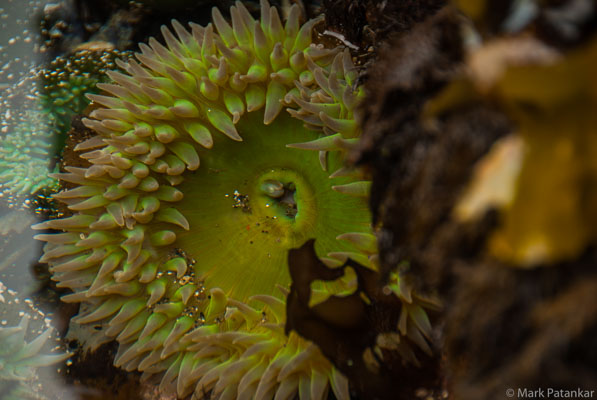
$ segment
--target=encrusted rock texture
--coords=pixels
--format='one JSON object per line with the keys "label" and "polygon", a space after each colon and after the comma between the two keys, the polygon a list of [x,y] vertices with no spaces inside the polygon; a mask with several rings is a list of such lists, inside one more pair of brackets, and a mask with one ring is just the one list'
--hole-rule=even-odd
{"label": "encrusted rock texture", "polygon": [[[467,80],[471,49],[464,49],[463,32],[474,26],[478,49],[506,38],[532,38],[537,49],[545,47],[556,53],[564,66],[567,59],[589,57],[588,43],[594,41],[595,11],[588,1],[549,1],[525,17],[516,29],[508,29],[514,2],[484,1],[485,14],[466,17],[468,1],[454,1],[463,7],[464,15],[450,5],[405,33],[397,35],[379,52],[377,63],[369,69],[366,85],[368,97],[363,106],[364,137],[354,159],[369,167],[373,180],[371,204],[375,224],[381,228],[378,237],[382,271],[391,271],[402,259],[410,262],[403,272],[416,280],[422,289],[440,294],[446,307],[435,323],[443,328],[437,344],[443,357],[442,374],[450,399],[504,399],[507,388],[595,389],[597,350],[597,310],[595,299],[597,284],[596,254],[593,241],[589,241],[575,256],[564,259],[544,259],[533,265],[516,265],[493,256],[487,249],[489,238],[502,222],[505,211],[493,206],[475,220],[463,222],[454,218],[453,210],[473,177],[476,166],[500,139],[518,131],[518,114],[510,113],[511,99],[492,95],[491,90],[479,90],[476,96],[461,96],[439,111],[430,111],[430,104],[447,87],[457,81]],[[551,209],[550,197],[546,196],[543,205],[547,215]],[[582,182],[582,191],[590,191],[591,180]],[[593,131],[587,130],[578,137],[591,137]],[[520,61],[530,67],[542,68],[532,62]]]}

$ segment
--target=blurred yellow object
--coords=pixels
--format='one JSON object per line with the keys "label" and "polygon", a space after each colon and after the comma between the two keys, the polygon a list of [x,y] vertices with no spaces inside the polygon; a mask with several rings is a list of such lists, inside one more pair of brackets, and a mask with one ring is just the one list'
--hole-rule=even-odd
{"label": "blurred yellow object", "polygon": [[506,70],[494,88],[494,92],[500,99],[503,107],[518,126],[518,133],[524,141],[526,150],[515,196],[510,206],[505,207],[503,224],[489,241],[489,250],[496,257],[525,267],[543,263],[551,263],[575,257],[597,238],[595,229],[597,196],[597,81],[594,71],[597,64],[597,39],[587,45],[572,52],[560,60],[550,65],[513,67]]}
{"label": "blurred yellow object", "polygon": [[[469,74],[466,79],[455,82],[428,105],[426,115],[434,115],[471,101],[486,100],[496,105],[509,116],[515,126],[513,136],[498,141],[494,147],[478,164],[471,181],[454,210],[454,218],[464,221],[480,216],[488,209],[494,207],[500,211],[500,225],[487,242],[489,253],[500,260],[523,267],[554,263],[576,257],[589,245],[597,242],[597,134],[597,38],[590,42],[568,53],[555,57],[553,53],[545,52],[545,57],[512,58],[509,52],[502,52],[504,65],[499,74],[486,79],[475,70],[475,63],[482,66],[481,54],[472,54],[469,59]],[[528,37],[510,39],[510,46],[516,46],[518,39],[528,44]],[[484,46],[486,50],[492,43]]]}

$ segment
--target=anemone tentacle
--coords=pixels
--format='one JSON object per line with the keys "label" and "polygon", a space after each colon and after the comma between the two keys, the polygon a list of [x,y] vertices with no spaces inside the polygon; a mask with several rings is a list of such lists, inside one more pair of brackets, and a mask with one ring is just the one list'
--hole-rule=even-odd
{"label": "anemone tentacle", "polygon": [[[356,84],[357,72],[348,52],[311,43],[311,31],[319,19],[299,25],[298,7],[293,5],[284,26],[275,8],[261,0],[261,19],[257,22],[240,2],[231,8],[232,25],[214,8],[212,26],[190,25],[190,31],[172,20],[173,31],[162,27],[165,46],[153,38],[141,45],[135,61],[117,63],[125,73],[110,72],[111,83],[97,84],[106,93],[87,96],[99,106],[83,123],[99,135],[76,147],[91,164],[89,168],[66,167],[63,173],[52,175],[76,187],[55,195],[71,209],[74,215],[38,224],[37,229],[59,229],[64,233],[38,235],[46,243],[42,260],[48,262],[57,284],[75,291],[62,299],[86,304],[88,310],[76,318],[79,324],[103,324],[105,336],[120,342],[115,364],[127,370],[140,370],[147,379],[159,374],[162,390],[196,398],[283,399],[298,395],[300,399],[323,399],[331,389],[338,399],[349,399],[348,383],[314,345],[294,334],[284,335],[286,288],[289,284],[286,251],[315,236],[318,253],[334,264],[349,256],[375,268],[374,242],[366,200],[368,183],[358,172],[344,173],[344,156],[361,133],[354,119],[354,110],[363,92]],[[350,291],[355,285],[350,277],[314,288],[324,296]]]}

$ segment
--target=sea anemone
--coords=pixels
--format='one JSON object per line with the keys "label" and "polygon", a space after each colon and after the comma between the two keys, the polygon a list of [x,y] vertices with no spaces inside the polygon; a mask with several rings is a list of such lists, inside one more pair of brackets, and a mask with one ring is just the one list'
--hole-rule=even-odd
{"label": "sea anemone", "polygon": [[32,104],[30,108],[21,110],[15,115],[15,109],[8,108],[3,114],[2,127],[4,133],[0,137],[0,190],[2,195],[10,204],[19,205],[29,203],[31,195],[42,190],[57,191],[59,186],[57,180],[49,176],[51,159],[52,159],[53,134],[51,118],[36,104]]}
{"label": "sea anemone", "polygon": [[131,56],[130,52],[120,51],[113,49],[90,50],[82,49],[71,54],[58,57],[53,60],[45,67],[40,69],[36,76],[39,81],[40,86],[39,95],[35,97],[42,105],[45,111],[50,113],[56,125],[55,132],[65,134],[70,128],[71,118],[75,115],[82,113],[90,102],[84,94],[97,93],[96,83],[107,81],[106,71],[116,69],[115,58],[127,59]]}
{"label": "sea anemone", "polygon": [[[34,305],[30,299],[20,299],[16,292],[8,288],[0,281],[0,316],[2,320],[0,327],[0,392],[3,400],[46,399],[38,375],[39,368],[57,364],[67,359],[69,354],[53,351],[56,346],[57,336],[46,315]],[[11,324],[19,317],[20,321],[16,326]]]}
{"label": "sea anemone", "polygon": [[[214,7],[212,26],[190,24],[191,32],[173,20],[174,33],[162,27],[166,47],[153,38],[141,46],[138,61],[116,62],[126,73],[108,72],[114,83],[97,85],[110,95],[88,95],[97,107],[83,123],[99,134],[76,147],[91,164],[88,168],[68,167],[57,176],[73,188],[55,195],[71,209],[74,215],[37,224],[36,229],[56,229],[64,232],[37,236],[46,243],[42,260],[48,262],[57,284],[75,291],[62,299],[84,304],[75,322],[103,327],[105,338],[115,338],[120,345],[114,362],[125,369],[143,371],[144,377],[161,376],[161,389],[194,398],[247,399],[286,398],[323,399],[330,388],[339,399],[349,398],[347,381],[322,355],[316,346],[295,334],[284,335],[285,297],[290,282],[286,252],[316,237],[316,252],[330,265],[338,265],[348,257],[372,267],[376,248],[366,201],[369,184],[358,171],[344,167],[345,154],[361,134],[352,113],[363,91],[356,84],[357,72],[348,52],[311,44],[311,30],[321,19],[310,20],[300,27],[298,6],[293,6],[284,26],[276,9],[261,1],[261,20],[256,22],[241,2],[231,7],[232,27]],[[341,281],[317,285],[314,300],[349,291],[354,282],[349,275]]]}
{"label": "sea anemone", "polygon": [[96,92],[96,83],[107,80],[105,70],[117,68],[114,61],[117,57],[127,58],[129,53],[113,50],[99,51],[81,50],[70,55],[58,57],[45,67],[31,69],[26,77],[13,86],[7,88],[0,107],[1,122],[0,149],[0,191],[10,205],[30,205],[38,194],[44,197],[59,190],[58,180],[49,176],[52,171],[55,157],[61,152],[72,116],[83,112],[89,103],[84,94]]}

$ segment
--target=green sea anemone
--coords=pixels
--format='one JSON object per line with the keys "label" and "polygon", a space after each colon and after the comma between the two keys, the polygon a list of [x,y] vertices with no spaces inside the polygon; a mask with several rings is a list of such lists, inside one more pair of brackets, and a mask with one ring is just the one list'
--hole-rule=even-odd
{"label": "green sea anemone", "polygon": [[82,113],[90,102],[84,94],[97,93],[96,84],[107,80],[106,71],[117,69],[115,62],[116,58],[127,59],[131,56],[130,52],[120,51],[113,49],[91,50],[86,49],[77,51],[71,54],[58,57],[37,72],[37,78],[41,87],[37,99],[42,105],[45,111],[51,114],[56,126],[55,132],[65,134],[70,128],[71,118],[75,115]]}
{"label": "green sea anemone", "polygon": [[[300,27],[298,7],[294,5],[284,26],[276,9],[262,0],[260,21],[255,21],[241,2],[231,9],[232,27],[214,7],[213,22],[206,27],[190,24],[190,33],[176,21],[171,22],[177,37],[166,27],[161,28],[166,46],[151,38],[148,45],[142,44],[136,61],[116,62],[126,73],[108,72],[114,83],[97,85],[109,95],[89,95],[98,106],[83,123],[99,134],[75,148],[92,164],[89,168],[66,167],[58,177],[75,188],[55,195],[73,211],[73,216],[39,223],[36,229],[56,229],[64,232],[37,236],[46,243],[42,260],[48,262],[57,284],[75,291],[63,300],[84,303],[76,322],[103,327],[105,338],[115,338],[119,344],[115,365],[144,372],[144,377],[161,376],[161,389],[194,398],[247,399],[325,398],[330,387],[338,399],[349,399],[347,381],[322,355],[316,346],[294,334],[284,335],[285,295],[290,282],[286,252],[316,237],[316,252],[330,265],[340,265],[347,256],[373,268],[376,247],[366,200],[369,184],[358,171],[344,168],[345,153],[361,135],[352,113],[363,92],[356,84],[357,72],[348,52],[311,43],[311,30],[321,19],[310,20]],[[315,286],[315,301],[352,290],[356,282],[349,276],[342,280]]]}
{"label": "green sea anemone", "polygon": [[[0,391],[2,400],[46,399],[42,384],[39,380],[38,370],[42,367],[58,364],[68,358],[69,354],[53,351],[56,346],[57,337],[46,315],[40,310],[35,307],[30,299],[19,299],[16,292],[9,289],[0,281]],[[18,317],[21,321],[16,325],[12,325]]]}
{"label": "green sea anemone", "polygon": [[114,50],[98,51],[80,50],[71,55],[58,57],[46,67],[32,69],[25,78],[6,90],[0,106],[0,192],[10,205],[22,205],[29,206],[38,194],[46,196],[59,190],[58,180],[48,175],[54,168],[55,157],[61,152],[72,116],[83,112],[89,103],[84,94],[96,92],[96,83],[107,80],[105,72],[116,67],[114,60],[118,57],[127,58],[130,54]]}
{"label": "green sea anemone", "polygon": [[9,204],[18,205],[29,202],[31,195],[42,190],[57,191],[59,186],[58,181],[48,175],[50,171],[52,159],[53,133],[51,118],[36,104],[30,104],[31,108],[26,108],[20,111],[15,111],[8,108],[3,114],[2,128],[3,132],[0,136],[0,192]]}

